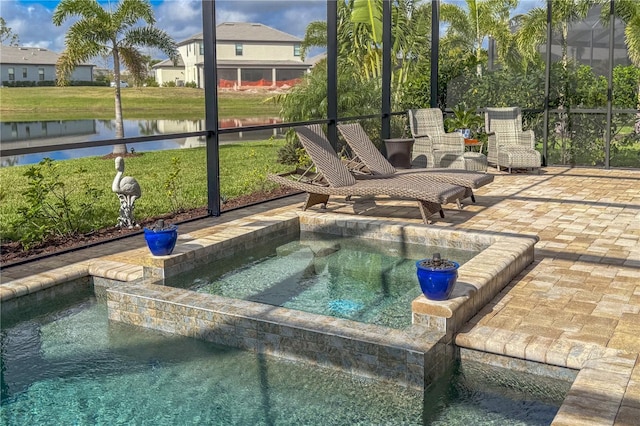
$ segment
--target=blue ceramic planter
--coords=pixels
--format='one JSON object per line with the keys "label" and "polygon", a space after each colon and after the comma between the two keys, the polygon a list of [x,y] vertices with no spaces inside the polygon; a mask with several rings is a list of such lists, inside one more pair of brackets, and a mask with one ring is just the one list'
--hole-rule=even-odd
{"label": "blue ceramic planter", "polygon": [[448,299],[457,280],[459,264],[456,262],[449,262],[454,265],[451,267],[428,267],[423,265],[424,260],[428,261],[432,259],[423,259],[416,262],[417,270],[417,275],[420,286],[423,293],[427,299],[439,301]]}
{"label": "blue ceramic planter", "polygon": [[144,230],[145,239],[149,249],[154,256],[163,256],[171,254],[176,244],[177,238],[177,225],[172,225],[164,229],[157,230],[146,228]]}
{"label": "blue ceramic planter", "polygon": [[471,130],[467,128],[463,129],[457,129],[457,130],[465,139],[469,139],[471,136]]}

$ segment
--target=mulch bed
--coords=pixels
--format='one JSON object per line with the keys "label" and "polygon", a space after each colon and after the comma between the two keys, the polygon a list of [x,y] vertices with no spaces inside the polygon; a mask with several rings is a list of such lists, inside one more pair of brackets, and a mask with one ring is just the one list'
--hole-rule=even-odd
{"label": "mulch bed", "polygon": [[[176,224],[194,219],[206,217],[208,213],[206,207],[201,207],[173,214],[168,214],[139,220],[140,228],[134,229],[122,229],[118,227],[110,227],[83,234],[58,237],[54,237],[32,247],[28,250],[23,250],[21,242],[10,242],[0,244],[0,263],[1,267],[42,257],[48,255],[105,242],[131,234],[140,232],[141,228],[154,224],[159,219],[163,219],[168,222]],[[267,192],[260,192],[232,199],[221,205],[221,211],[226,211],[300,192],[292,189],[283,187]]]}

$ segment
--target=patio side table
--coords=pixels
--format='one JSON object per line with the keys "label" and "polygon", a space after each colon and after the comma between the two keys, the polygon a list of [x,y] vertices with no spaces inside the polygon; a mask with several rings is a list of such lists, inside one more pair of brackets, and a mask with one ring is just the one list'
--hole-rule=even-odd
{"label": "patio side table", "polygon": [[403,168],[411,168],[411,155],[414,139],[410,138],[393,138],[389,139],[384,139],[387,154],[387,158],[394,167]]}
{"label": "patio side table", "polygon": [[476,139],[465,138],[464,141],[465,145],[465,149],[468,149],[469,151],[473,151],[473,148],[479,148],[478,152],[482,152],[483,147],[483,143]]}

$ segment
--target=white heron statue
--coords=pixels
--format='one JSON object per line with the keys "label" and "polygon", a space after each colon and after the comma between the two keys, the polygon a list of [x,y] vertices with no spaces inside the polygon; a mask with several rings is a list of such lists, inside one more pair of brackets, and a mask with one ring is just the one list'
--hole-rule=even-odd
{"label": "white heron statue", "polygon": [[141,189],[139,184],[133,177],[127,176],[123,177],[124,167],[124,159],[118,156],[115,160],[115,167],[117,172],[112,185],[112,191],[117,194],[120,201],[120,211],[117,226],[131,228],[139,226],[135,221],[133,214],[135,201],[141,197]]}

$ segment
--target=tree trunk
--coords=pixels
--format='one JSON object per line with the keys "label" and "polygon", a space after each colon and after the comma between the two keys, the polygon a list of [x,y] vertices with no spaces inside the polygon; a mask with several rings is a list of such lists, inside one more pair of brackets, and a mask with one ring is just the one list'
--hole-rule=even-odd
{"label": "tree trunk", "polygon": [[[640,112],[639,112],[636,114],[636,118],[635,129],[636,134],[640,134]],[[637,107],[638,111],[640,111],[640,80],[638,83],[638,100]]]}
{"label": "tree trunk", "polygon": [[[119,55],[116,42],[114,40],[113,57],[114,61],[115,97],[115,136],[119,139],[124,138],[124,131],[121,100],[120,73]],[[112,154],[123,154],[127,153],[127,149],[126,144],[118,144],[113,146]]]}

